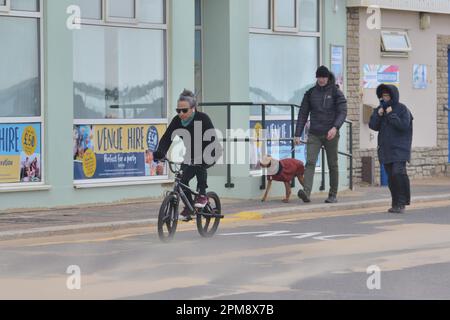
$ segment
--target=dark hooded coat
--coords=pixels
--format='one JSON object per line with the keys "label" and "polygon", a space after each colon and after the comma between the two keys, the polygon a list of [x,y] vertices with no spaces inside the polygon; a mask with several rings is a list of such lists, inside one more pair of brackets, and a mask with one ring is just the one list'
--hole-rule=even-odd
{"label": "dark hooded coat", "polygon": [[[399,102],[399,92],[396,86],[382,84],[377,89],[377,95],[381,102],[383,92],[387,90],[391,96],[391,100],[388,106],[381,105],[374,110],[370,120],[369,127],[373,130],[379,132],[378,137],[378,154],[380,162],[386,164],[397,162],[409,162],[411,159],[411,152],[413,132],[413,116],[406,106]],[[385,112],[383,116],[378,115],[379,109],[388,107],[391,106],[393,110],[389,115]]]}

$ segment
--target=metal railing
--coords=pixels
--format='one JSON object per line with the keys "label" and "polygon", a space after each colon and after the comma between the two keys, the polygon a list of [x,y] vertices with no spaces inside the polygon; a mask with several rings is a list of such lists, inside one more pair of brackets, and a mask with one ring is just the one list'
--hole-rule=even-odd
{"label": "metal railing", "polygon": [[[270,103],[229,102],[213,103],[206,102],[204,103],[199,103],[199,107],[226,107],[227,117],[226,123],[227,137],[223,138],[222,142],[227,145],[226,150],[229,150],[230,141],[235,143],[242,142],[249,143],[255,140],[260,142],[283,141],[290,141],[292,149],[291,155],[294,159],[296,154],[295,135],[296,115],[302,106],[294,104]],[[238,138],[228,139],[228,133],[232,128],[232,119],[231,115],[232,111],[232,107],[261,107],[261,120],[262,130],[266,130],[267,116],[266,107],[290,107],[291,138],[271,139],[255,139],[248,137],[241,139]],[[348,152],[338,151],[339,154],[345,156],[350,160],[349,169],[349,188],[353,191],[353,125],[351,121],[347,120],[344,122],[348,124]],[[325,189],[325,148],[322,147],[321,185],[319,190],[324,191]],[[227,181],[225,185],[226,188],[234,188],[235,186],[232,182],[232,168],[229,160],[227,163]],[[260,190],[266,189],[266,176],[262,175]],[[295,187],[295,179],[292,183],[292,187]],[[227,152],[227,157],[229,156],[229,152]]]}

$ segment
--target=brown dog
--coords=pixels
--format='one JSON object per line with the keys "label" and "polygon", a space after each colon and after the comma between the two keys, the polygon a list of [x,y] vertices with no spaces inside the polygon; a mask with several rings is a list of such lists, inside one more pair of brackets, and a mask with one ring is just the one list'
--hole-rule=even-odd
{"label": "brown dog", "polygon": [[279,181],[284,183],[286,192],[286,196],[283,200],[284,203],[288,203],[291,195],[291,183],[295,177],[296,177],[302,186],[304,186],[304,163],[299,160],[290,158],[282,160],[275,159],[270,156],[264,156],[260,163],[261,167],[267,169],[267,173],[268,185],[265,193],[262,199],[263,203],[266,201],[272,185],[272,181]]}

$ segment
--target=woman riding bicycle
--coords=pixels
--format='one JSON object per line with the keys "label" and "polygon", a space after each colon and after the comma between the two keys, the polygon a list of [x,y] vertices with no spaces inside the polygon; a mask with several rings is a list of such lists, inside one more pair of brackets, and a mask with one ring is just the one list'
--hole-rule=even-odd
{"label": "woman riding bicycle", "polygon": [[[195,201],[195,208],[204,208],[209,201],[206,195],[207,183],[207,169],[213,166],[222,154],[222,149],[211,120],[207,114],[197,111],[197,102],[194,94],[188,90],[184,90],[178,99],[177,110],[178,116],[174,117],[165,133],[161,139],[157,150],[154,154],[154,160],[160,160],[164,159],[175,137],[179,136],[183,141],[186,151],[181,169],[183,172],[181,183],[188,186],[190,181],[197,176],[197,188],[200,195]],[[185,208],[180,214],[184,220],[191,220],[189,209]],[[183,189],[192,202],[192,196],[189,190],[185,188]]]}

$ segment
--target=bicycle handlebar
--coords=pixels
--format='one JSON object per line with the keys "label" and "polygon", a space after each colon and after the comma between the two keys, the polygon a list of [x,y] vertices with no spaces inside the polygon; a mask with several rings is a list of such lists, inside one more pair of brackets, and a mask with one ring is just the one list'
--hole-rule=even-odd
{"label": "bicycle handlebar", "polygon": [[[180,166],[185,163],[183,162],[179,162],[181,163],[171,161],[165,157],[165,158],[156,161],[159,162],[167,162],[169,165],[169,169],[170,169],[172,173],[176,174],[180,172],[180,170],[174,170],[173,166]],[[201,164],[189,164],[189,166],[199,166],[199,167],[203,165]]]}

